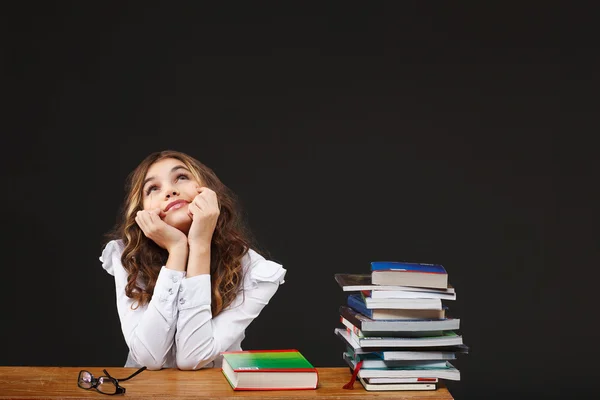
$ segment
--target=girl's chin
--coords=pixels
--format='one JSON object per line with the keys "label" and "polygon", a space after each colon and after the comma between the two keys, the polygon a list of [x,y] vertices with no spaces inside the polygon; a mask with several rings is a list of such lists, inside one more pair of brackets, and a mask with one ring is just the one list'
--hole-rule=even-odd
{"label": "girl's chin", "polygon": [[187,234],[191,226],[192,221],[190,217],[187,215],[182,216],[178,216],[172,215],[176,218],[169,218],[164,220],[165,222],[171,226],[176,228],[181,231]]}

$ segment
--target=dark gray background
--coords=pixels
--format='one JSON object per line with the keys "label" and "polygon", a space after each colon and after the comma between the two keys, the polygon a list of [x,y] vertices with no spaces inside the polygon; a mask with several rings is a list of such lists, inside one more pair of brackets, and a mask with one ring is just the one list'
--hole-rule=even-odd
{"label": "dark gray background", "polygon": [[169,148],[187,152],[213,168],[222,180],[238,194],[256,238],[288,271],[285,283],[246,334],[245,349],[296,347],[316,366],[342,366],[343,345],[333,334],[345,296],[332,278],[335,272],[367,273],[371,260],[384,259],[442,263],[459,297],[449,305],[452,314],[461,318],[461,331],[472,352],[457,361],[463,380],[447,383],[456,398],[557,397],[583,398],[592,394],[599,348],[596,339],[597,236],[592,229],[597,196],[596,150],[583,136],[597,134],[598,53],[592,10],[565,8],[565,4],[548,2],[483,5],[438,2],[364,3],[358,7],[342,2],[292,8],[257,2],[220,2],[220,10],[199,2],[154,5],[147,2],[38,2],[4,10],[2,165],[2,317],[0,364],[6,365],[121,366],[127,353],[115,307],[113,281],[98,262],[103,234],[111,228],[124,195],[124,177],[150,152]]}

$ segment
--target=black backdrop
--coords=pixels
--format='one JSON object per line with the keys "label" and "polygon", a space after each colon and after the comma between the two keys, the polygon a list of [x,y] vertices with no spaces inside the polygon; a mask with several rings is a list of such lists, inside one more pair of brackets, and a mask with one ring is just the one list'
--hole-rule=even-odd
{"label": "black backdrop", "polygon": [[448,383],[456,398],[540,396],[581,398],[591,393],[598,349],[590,304],[595,304],[597,242],[592,227],[596,183],[594,147],[580,141],[580,134],[595,133],[598,44],[592,41],[594,23],[588,10],[568,10],[551,2],[495,6],[439,3],[363,3],[358,9],[345,3],[320,3],[314,8],[275,7],[260,2],[222,3],[219,10],[195,2],[155,5],[144,2],[40,2],[5,11],[3,73],[6,103],[2,137],[3,237],[1,365],[115,366],[124,364],[126,352],[114,303],[114,283],[98,262],[103,234],[112,227],[124,193],[124,177],[147,153],[168,148],[188,152],[210,166],[239,196],[257,240],[288,270],[286,282],[247,332],[244,348],[298,348],[317,366],[342,366],[343,345],[333,334],[345,296],[332,278],[335,272],[366,272],[371,259],[399,259],[444,264],[459,297],[450,307],[472,352],[457,361],[463,380]]}

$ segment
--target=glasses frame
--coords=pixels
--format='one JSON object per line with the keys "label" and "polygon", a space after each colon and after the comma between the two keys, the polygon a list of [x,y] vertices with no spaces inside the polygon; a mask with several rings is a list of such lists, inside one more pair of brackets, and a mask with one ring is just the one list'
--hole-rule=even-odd
{"label": "glasses frame", "polygon": [[[119,382],[128,380],[134,377],[145,370],[146,370],[146,367],[142,367],[126,378],[120,379],[115,378],[110,375],[106,369],[103,370],[104,375],[95,378],[93,374],[86,370],[80,370],[78,377],[78,387],[85,390],[89,390],[94,389],[98,392],[105,395],[114,395],[125,394],[126,390],[124,387],[120,386]],[[111,382],[115,387],[115,393],[107,393],[100,390],[98,388],[99,385],[107,380]],[[83,373],[88,373],[91,378],[90,387],[85,387],[81,386],[81,377]]]}

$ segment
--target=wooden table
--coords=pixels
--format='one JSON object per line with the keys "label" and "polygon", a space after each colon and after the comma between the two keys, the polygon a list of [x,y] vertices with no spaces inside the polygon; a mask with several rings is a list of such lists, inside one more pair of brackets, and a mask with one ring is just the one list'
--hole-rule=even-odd
{"label": "wooden table", "polygon": [[[100,399],[109,400],[117,398],[136,399],[237,399],[241,398],[296,399],[316,398],[323,399],[367,398],[382,399],[454,399],[441,381],[437,390],[427,391],[367,392],[357,380],[352,391],[341,387],[350,380],[351,374],[349,368],[318,368],[319,376],[318,388],[314,390],[262,391],[233,391],[227,382],[220,369],[205,369],[197,371],[182,371],[175,369],[165,369],[158,371],[145,371],[128,381],[122,382],[122,386],[126,388],[125,396],[107,396],[92,390],[79,389],[76,383],[80,369],[86,369],[96,376],[101,376],[103,367],[0,367],[0,399]],[[117,378],[128,376],[137,369],[130,368],[107,367],[108,372]]]}

